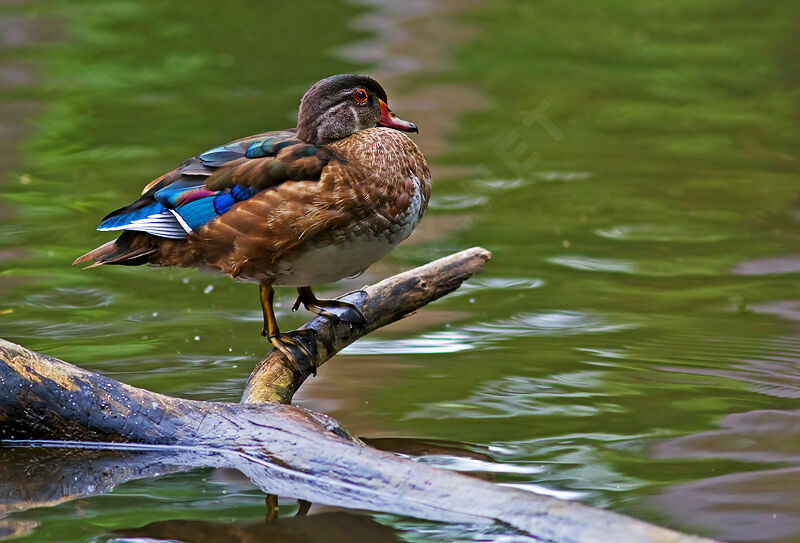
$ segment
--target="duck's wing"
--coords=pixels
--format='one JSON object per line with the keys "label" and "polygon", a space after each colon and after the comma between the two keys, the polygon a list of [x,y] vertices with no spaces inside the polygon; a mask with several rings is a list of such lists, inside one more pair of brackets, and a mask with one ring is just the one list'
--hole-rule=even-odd
{"label": "duck's wing", "polygon": [[214,219],[230,211],[234,204],[248,200],[268,188],[292,181],[304,181],[317,182],[328,164],[336,159],[329,150],[300,141],[295,137],[294,130],[266,133],[241,139],[205,152],[184,162],[181,166],[150,182],[144,189],[140,198],[128,205],[109,213],[98,226],[99,231],[122,231],[122,236],[76,259],[75,264],[95,259],[95,264],[121,264],[136,265],[149,262],[151,255],[171,245],[167,241],[180,242]]}
{"label": "duck's wing", "polygon": [[266,188],[288,181],[316,181],[333,156],[328,150],[297,140],[291,130],[264,134],[242,139],[210,150],[186,161],[181,166],[149,183],[145,188],[140,198],[128,205],[112,212],[102,219],[98,231],[139,231],[166,238],[183,239],[209,221],[228,211],[234,204],[248,199]]}

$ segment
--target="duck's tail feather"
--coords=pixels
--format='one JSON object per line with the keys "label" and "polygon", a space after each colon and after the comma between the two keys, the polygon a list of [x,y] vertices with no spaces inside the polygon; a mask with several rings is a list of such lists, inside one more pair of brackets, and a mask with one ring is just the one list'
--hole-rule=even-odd
{"label": "duck's tail feather", "polygon": [[84,268],[85,269],[107,264],[126,265],[141,265],[150,263],[151,259],[160,249],[159,238],[143,232],[133,231],[124,231],[120,237],[115,240],[110,241],[76,259],[72,264],[77,264],[94,260],[92,264]]}

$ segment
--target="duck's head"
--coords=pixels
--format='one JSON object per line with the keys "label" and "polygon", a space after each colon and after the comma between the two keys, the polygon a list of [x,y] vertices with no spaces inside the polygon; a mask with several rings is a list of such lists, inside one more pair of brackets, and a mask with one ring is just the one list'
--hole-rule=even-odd
{"label": "duck's head", "polygon": [[316,83],[306,92],[301,101],[298,117],[297,136],[304,141],[315,144],[325,144],[352,135],[360,130],[382,126],[408,132],[419,132],[415,124],[397,117],[388,107],[386,93],[379,83],[370,77],[358,75],[334,75]]}

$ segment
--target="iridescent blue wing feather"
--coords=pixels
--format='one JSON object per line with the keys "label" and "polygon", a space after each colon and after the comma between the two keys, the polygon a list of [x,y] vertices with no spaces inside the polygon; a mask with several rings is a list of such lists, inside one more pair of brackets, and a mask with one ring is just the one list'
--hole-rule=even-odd
{"label": "iridescent blue wing feather", "polygon": [[106,216],[98,227],[100,231],[131,230],[147,232],[156,236],[177,239],[184,238],[211,220],[229,211],[234,204],[247,200],[258,192],[276,184],[291,180],[319,180],[322,170],[333,156],[326,150],[297,140],[292,131],[281,131],[242,139],[207,151],[150,184],[139,200]]}

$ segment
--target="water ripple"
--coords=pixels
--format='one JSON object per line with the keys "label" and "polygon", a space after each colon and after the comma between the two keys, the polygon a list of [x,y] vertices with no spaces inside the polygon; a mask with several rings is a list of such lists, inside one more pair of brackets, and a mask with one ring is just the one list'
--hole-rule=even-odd
{"label": "water ripple", "polygon": [[462,284],[460,288],[447,296],[451,298],[463,295],[476,290],[484,291],[488,289],[503,290],[526,290],[539,288],[545,284],[544,279],[534,278],[513,278],[491,277],[475,277]]}
{"label": "water ripple", "polygon": [[481,473],[527,474],[538,474],[543,472],[544,468],[540,465],[499,463],[461,456],[437,455],[414,456],[414,460],[441,468],[462,472]]}
{"label": "water ripple", "polygon": [[73,288],[58,288],[35,294],[31,294],[25,297],[24,303],[31,306],[49,309],[71,309],[92,308],[109,306],[113,303],[115,296],[109,292],[94,288],[78,287]]}
{"label": "water ripple", "polygon": [[433,354],[452,353],[467,350],[474,348],[471,336],[465,333],[456,331],[441,331],[414,338],[405,339],[383,340],[364,338],[341,351],[342,354],[353,355],[418,354]]}
{"label": "water ripple", "polygon": [[613,332],[630,329],[636,325],[629,323],[611,323],[603,316],[583,312],[562,310],[558,311],[535,313],[520,313],[508,319],[466,326],[462,329],[478,337],[485,337],[489,339],[505,339],[513,337],[536,335],[568,335]]}
{"label": "water ripple", "polygon": [[431,198],[429,205],[430,209],[447,210],[463,210],[482,206],[487,203],[489,197],[477,195],[458,194],[446,195],[435,196]]}
{"label": "water ripple", "polygon": [[538,313],[523,313],[515,315],[508,319],[466,325],[425,334],[415,338],[395,339],[373,339],[366,337],[344,349],[343,353],[352,355],[377,354],[430,354],[459,352],[518,337],[533,336],[561,336],[615,332],[627,330],[637,326],[632,323],[611,323],[603,316],[573,311],[555,311]]}
{"label": "water ripple", "polygon": [[503,486],[520,489],[541,495],[549,496],[564,500],[572,500],[583,499],[589,496],[590,492],[565,490],[559,490],[543,486],[538,484],[526,483],[501,483],[501,486]]}
{"label": "water ripple", "polygon": [[584,180],[589,178],[592,175],[588,172],[582,171],[560,171],[553,170],[549,171],[544,171],[536,172],[535,175],[538,179],[545,181],[567,181],[567,182]]}
{"label": "water ripple", "polygon": [[573,269],[585,271],[615,273],[623,273],[647,277],[713,276],[727,275],[729,269],[716,259],[706,255],[678,258],[639,258],[635,262],[612,258],[597,258],[580,255],[563,255],[546,258],[550,263]]}
{"label": "water ripple", "polygon": [[575,269],[589,271],[614,272],[634,273],[634,267],[632,263],[616,259],[592,258],[579,255],[567,255],[563,256],[547,258],[547,262]]}
{"label": "water ripple", "polygon": [[491,192],[503,192],[521,187],[525,185],[526,181],[520,178],[516,178],[514,179],[478,179],[473,181],[474,186],[480,190]]}
{"label": "water ripple", "polygon": [[787,255],[768,258],[742,261],[731,270],[734,275],[757,276],[763,275],[795,273],[800,272],[800,256],[792,255]]}
{"label": "water ripple", "polygon": [[600,402],[596,398],[616,396],[618,391],[603,392],[605,383],[603,372],[591,371],[580,371],[560,374],[546,378],[536,378],[521,376],[509,376],[481,384],[468,398],[460,401],[436,402],[427,404],[418,409],[407,414],[405,419],[426,418],[456,418],[460,419],[483,418],[509,418],[534,415],[557,415],[573,417],[594,416],[601,413],[619,413],[625,411],[614,402]]}
{"label": "water ripple", "polygon": [[726,239],[731,236],[721,233],[715,233],[699,228],[694,230],[675,225],[643,223],[639,224],[614,226],[606,229],[596,229],[593,233],[604,238],[625,241],[689,242],[694,243],[712,242]]}
{"label": "water ripple", "polygon": [[791,336],[768,338],[719,336],[712,338],[683,334],[642,342],[627,349],[628,358],[660,365],[658,369],[664,372],[711,377],[716,378],[717,386],[726,387],[724,380],[736,381],[748,384],[751,391],[777,398],[800,399],[800,339]]}
{"label": "water ripple", "polygon": [[19,330],[20,337],[57,339],[62,340],[80,338],[107,337],[123,335],[128,333],[124,325],[116,323],[102,322],[56,322],[34,321],[22,321],[14,324]]}

